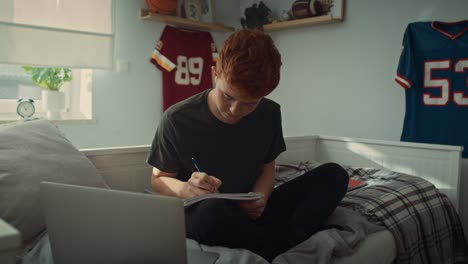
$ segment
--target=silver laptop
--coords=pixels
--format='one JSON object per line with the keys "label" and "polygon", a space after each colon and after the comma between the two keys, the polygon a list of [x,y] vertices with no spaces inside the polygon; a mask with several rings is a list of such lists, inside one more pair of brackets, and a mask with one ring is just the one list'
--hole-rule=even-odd
{"label": "silver laptop", "polygon": [[215,262],[220,255],[215,253],[186,249],[184,213],[182,201],[178,198],[163,196],[80,186],[45,182],[40,183],[43,210],[48,231],[53,258],[55,264],[94,263],[110,263],[114,264],[127,263],[209,264]]}

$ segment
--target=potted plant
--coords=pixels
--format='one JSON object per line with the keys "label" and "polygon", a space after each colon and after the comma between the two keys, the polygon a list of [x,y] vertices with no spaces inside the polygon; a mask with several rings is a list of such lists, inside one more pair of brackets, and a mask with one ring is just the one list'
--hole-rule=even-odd
{"label": "potted plant", "polygon": [[64,93],[60,91],[62,85],[72,80],[71,70],[67,68],[57,67],[44,67],[22,66],[23,70],[30,75],[31,79],[35,84],[43,89],[41,93],[42,97],[42,106],[46,111],[48,119],[61,119],[61,112],[65,107],[65,97]]}
{"label": "potted plant", "polygon": [[270,9],[266,4],[261,1],[260,2],[259,4],[255,3],[250,7],[245,8],[244,13],[244,17],[241,18],[241,23],[243,28],[263,29],[263,25],[266,24],[272,23],[273,19],[272,17],[272,13]]}

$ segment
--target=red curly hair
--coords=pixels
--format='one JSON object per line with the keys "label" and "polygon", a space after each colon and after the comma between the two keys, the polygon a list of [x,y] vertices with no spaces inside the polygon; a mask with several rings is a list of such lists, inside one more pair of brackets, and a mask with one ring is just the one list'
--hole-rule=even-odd
{"label": "red curly hair", "polygon": [[242,29],[230,35],[223,44],[219,53],[219,59],[216,67],[218,75],[223,76],[230,85],[244,96],[251,98],[256,98],[268,95],[277,87],[280,79],[281,56],[274,43],[271,37],[262,31],[254,29]]}

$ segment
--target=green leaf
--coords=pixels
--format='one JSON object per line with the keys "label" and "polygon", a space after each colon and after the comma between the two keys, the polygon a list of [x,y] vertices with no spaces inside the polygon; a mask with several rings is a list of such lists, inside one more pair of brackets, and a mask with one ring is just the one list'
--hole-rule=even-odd
{"label": "green leaf", "polygon": [[72,73],[71,69],[58,67],[40,67],[26,66],[22,66],[23,70],[30,75],[32,81],[38,86],[48,90],[58,91],[63,84],[72,80]]}

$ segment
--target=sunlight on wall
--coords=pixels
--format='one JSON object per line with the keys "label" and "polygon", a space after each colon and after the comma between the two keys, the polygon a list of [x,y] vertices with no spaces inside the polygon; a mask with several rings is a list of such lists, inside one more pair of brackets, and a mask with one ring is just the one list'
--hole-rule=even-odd
{"label": "sunlight on wall", "polygon": [[365,165],[371,167],[381,167],[393,171],[404,173],[410,175],[417,176],[427,180],[433,184],[444,193],[449,192],[453,192],[455,188],[452,183],[456,183],[456,179],[446,178],[450,176],[447,172],[448,168],[447,163],[438,159],[421,156],[411,154],[416,150],[403,147],[396,147],[400,149],[396,155],[382,153],[378,148],[379,147],[385,148],[385,146],[377,145],[374,147],[360,143],[352,142],[345,142],[345,148],[354,153],[359,155],[365,161]]}

